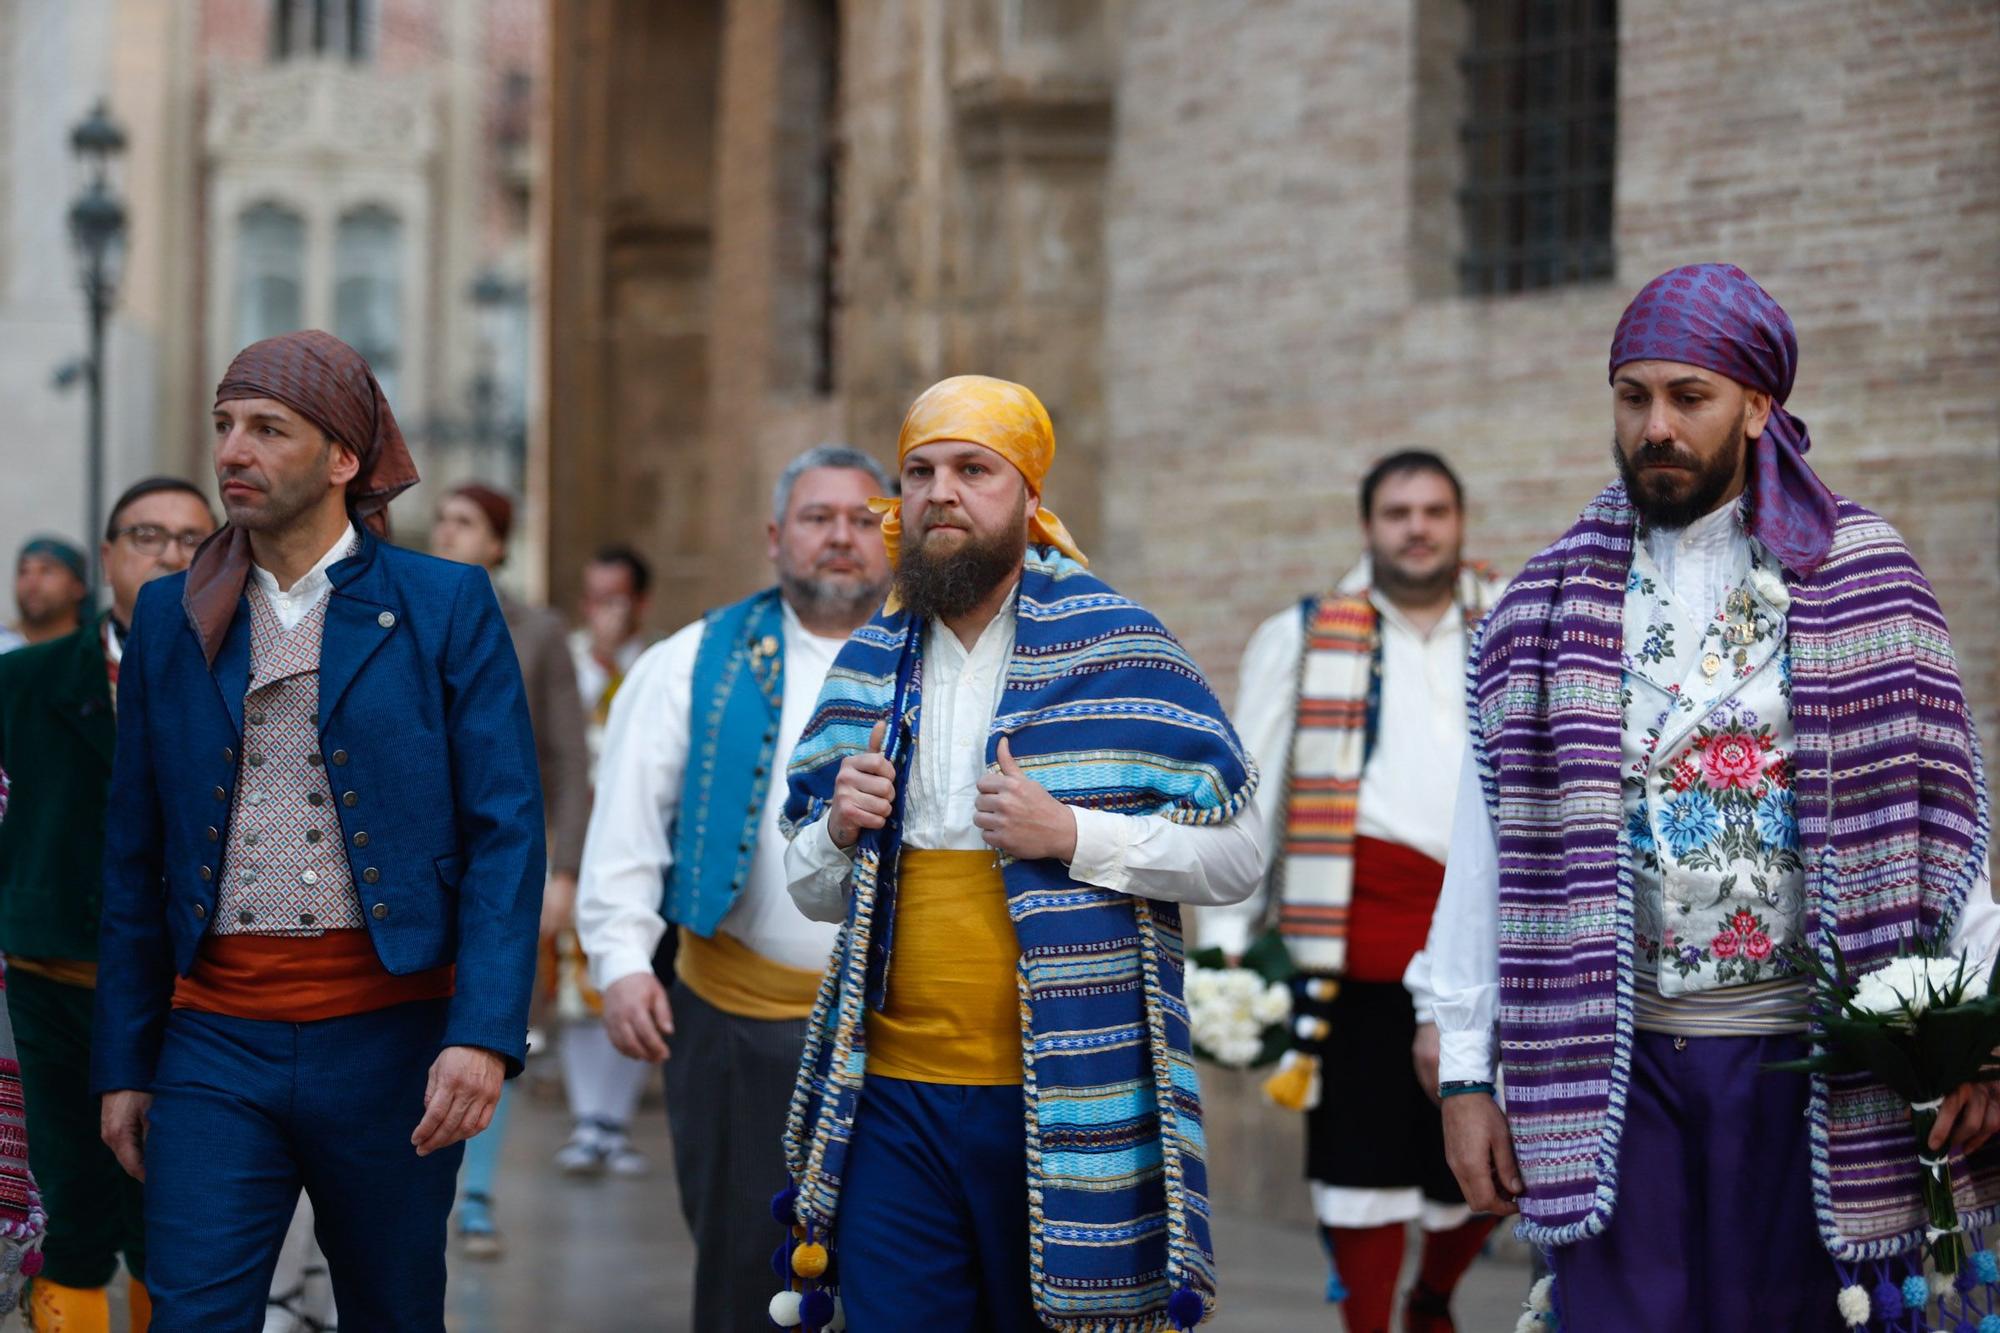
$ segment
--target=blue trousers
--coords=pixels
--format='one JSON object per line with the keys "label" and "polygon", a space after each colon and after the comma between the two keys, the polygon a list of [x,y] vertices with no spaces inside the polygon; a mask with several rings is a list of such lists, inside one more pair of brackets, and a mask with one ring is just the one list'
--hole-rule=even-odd
{"label": "blue trousers", "polygon": [[871,1075],[864,1082],[845,1165],[835,1233],[841,1300],[853,1333],[1020,1333],[1044,1328],[1035,1316],[1029,1285],[1026,1138],[1022,1089],[919,1083]]}
{"label": "blue trousers", "polygon": [[145,1211],[154,1333],[254,1333],[261,1329],[272,1273],[301,1189],[310,1195],[343,1326],[356,1330],[443,1333],[446,1231],[462,1144],[420,1158],[410,1144],[445,1024],[446,1000],[408,1003],[349,1017],[302,1024],[248,1020],[175,1009],[166,1026],[146,1141]]}

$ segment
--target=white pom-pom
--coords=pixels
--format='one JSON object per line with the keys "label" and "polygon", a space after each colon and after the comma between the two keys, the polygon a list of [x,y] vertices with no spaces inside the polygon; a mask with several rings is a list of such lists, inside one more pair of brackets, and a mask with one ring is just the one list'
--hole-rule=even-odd
{"label": "white pom-pom", "polygon": [[1954,1290],[1954,1280],[1952,1275],[1937,1272],[1927,1261],[1925,1277],[1929,1290],[1934,1299]]}
{"label": "white pom-pom", "polygon": [[1537,1313],[1547,1313],[1553,1309],[1552,1293],[1554,1284],[1554,1276],[1544,1276],[1534,1283],[1527,1298],[1530,1311]]}
{"label": "white pom-pom", "polygon": [[1869,1295],[1866,1289],[1858,1285],[1850,1285],[1841,1290],[1837,1299],[1837,1308],[1844,1322],[1853,1328],[1865,1325],[1871,1317],[1872,1307]]}
{"label": "white pom-pom", "polygon": [[845,1333],[847,1326],[843,1304],[836,1298],[832,1320],[826,1325],[826,1333]]}
{"label": "white pom-pom", "polygon": [[1544,1333],[1545,1328],[1542,1316],[1534,1311],[1530,1310],[1522,1313],[1516,1324],[1514,1333]]}
{"label": "white pom-pom", "polygon": [[781,1328],[798,1327],[802,1321],[801,1310],[802,1294],[796,1291],[786,1290],[773,1295],[767,1310],[772,1321]]}

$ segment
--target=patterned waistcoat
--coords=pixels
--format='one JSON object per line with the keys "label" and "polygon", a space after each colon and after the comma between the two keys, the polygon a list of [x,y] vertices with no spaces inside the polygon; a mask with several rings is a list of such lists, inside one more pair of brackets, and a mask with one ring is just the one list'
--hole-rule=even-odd
{"label": "patterned waistcoat", "polygon": [[327,598],[323,597],[288,634],[261,589],[254,581],[246,592],[251,615],[251,657],[238,778],[232,803],[217,911],[211,930],[214,934],[315,935],[328,930],[365,928],[318,739],[319,667]]}
{"label": "patterned waistcoat", "polygon": [[1635,940],[1641,981],[1670,996],[1772,980],[1783,973],[1779,953],[1801,937],[1805,882],[1795,803],[1796,744],[1791,714],[1787,613],[1791,600],[1772,558],[1752,541],[1738,579],[1720,606],[1689,608],[1671,593],[1643,543],[1635,543],[1624,608],[1623,802],[1634,887]]}

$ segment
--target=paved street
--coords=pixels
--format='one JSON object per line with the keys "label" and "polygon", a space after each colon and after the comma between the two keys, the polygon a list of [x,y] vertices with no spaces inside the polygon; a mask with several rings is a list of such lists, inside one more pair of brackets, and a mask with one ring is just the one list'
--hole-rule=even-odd
{"label": "paved street", "polygon": [[[548,1163],[568,1129],[557,1086],[536,1076],[515,1108],[497,1205],[508,1251],[497,1263],[472,1263],[454,1255],[449,1325],[457,1333],[689,1333],[687,1310],[693,1249],[679,1215],[667,1158],[665,1119],[655,1099],[641,1112],[638,1139],[657,1167],[647,1180],[569,1181]],[[1341,1329],[1338,1313],[1322,1301],[1325,1272],[1318,1245],[1311,1234],[1241,1216],[1223,1216],[1216,1227],[1225,1301],[1213,1328],[1231,1333],[1297,1333],[1303,1329]],[[1458,1319],[1464,1333],[1505,1333],[1515,1325],[1528,1272],[1518,1257],[1480,1260],[1462,1292]]]}

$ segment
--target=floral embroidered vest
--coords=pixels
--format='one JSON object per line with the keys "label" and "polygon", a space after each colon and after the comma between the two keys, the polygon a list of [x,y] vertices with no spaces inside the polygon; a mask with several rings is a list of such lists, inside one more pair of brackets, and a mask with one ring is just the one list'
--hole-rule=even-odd
{"label": "floral embroidered vest", "polygon": [[1642,541],[1635,542],[1623,613],[1623,804],[1633,869],[1638,981],[1666,997],[1772,980],[1787,974],[1777,953],[1802,934],[1804,881],[1794,797],[1794,740],[1785,616],[1791,600],[1774,558],[1754,539],[1746,546],[1740,575],[1720,607],[1688,608],[1672,593]]}

